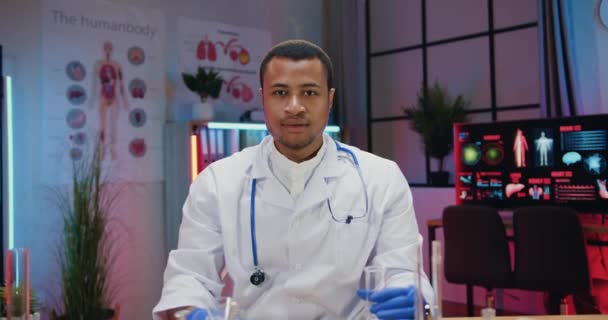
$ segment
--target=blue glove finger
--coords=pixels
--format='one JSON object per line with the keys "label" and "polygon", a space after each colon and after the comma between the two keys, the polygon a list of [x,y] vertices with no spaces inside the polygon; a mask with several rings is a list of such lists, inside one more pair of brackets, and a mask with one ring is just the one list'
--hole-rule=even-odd
{"label": "blue glove finger", "polygon": [[372,290],[362,289],[358,289],[356,293],[359,298],[367,301],[369,297],[370,297],[373,292]]}
{"label": "blue glove finger", "polygon": [[186,320],[206,320],[208,315],[207,311],[204,309],[199,308],[195,308],[190,312],[186,318]]}
{"label": "blue glove finger", "polygon": [[413,308],[396,309],[379,311],[376,315],[379,319],[385,320],[404,319],[414,319],[415,313],[415,307],[411,307]]}
{"label": "blue glove finger", "polygon": [[390,288],[379,290],[374,290],[360,289],[356,292],[359,298],[364,300],[368,300],[374,302],[380,302],[389,299],[393,298],[393,297],[406,294],[411,291],[415,291],[414,287],[408,287],[404,288]]}
{"label": "blue glove finger", "polygon": [[401,309],[406,308],[414,307],[415,305],[416,296],[414,291],[410,291],[407,295],[401,295],[385,301],[376,303],[371,306],[370,310],[373,314],[383,310]]}
{"label": "blue glove finger", "polygon": [[380,290],[373,292],[369,299],[370,301],[375,302],[381,302],[392,299],[397,296],[408,295],[410,292],[415,291],[414,287],[408,287],[404,288],[388,288]]}

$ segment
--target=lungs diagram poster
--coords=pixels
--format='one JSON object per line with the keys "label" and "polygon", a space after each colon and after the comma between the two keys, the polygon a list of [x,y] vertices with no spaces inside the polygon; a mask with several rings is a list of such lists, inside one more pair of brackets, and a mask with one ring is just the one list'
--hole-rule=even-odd
{"label": "lungs diagram poster", "polygon": [[[218,98],[210,103],[214,106],[215,120],[233,121],[238,119],[245,111],[262,108],[258,70],[262,59],[271,46],[271,37],[269,31],[181,17],[178,19],[179,63],[181,72],[194,74],[199,66],[207,70],[213,70],[219,73],[223,80],[221,92]],[[188,90],[181,80],[176,88],[193,103],[198,101],[198,96]]]}
{"label": "lungs diagram poster", "polygon": [[49,184],[66,183],[71,179],[73,165],[91,159],[96,145],[100,145],[99,151],[106,179],[110,181],[134,181],[141,182],[162,180],[163,174],[162,133],[165,116],[165,31],[164,16],[157,11],[102,2],[69,0],[45,0],[42,7],[43,23],[42,37],[43,81],[43,144],[45,160],[40,163],[43,167],[43,181]]}

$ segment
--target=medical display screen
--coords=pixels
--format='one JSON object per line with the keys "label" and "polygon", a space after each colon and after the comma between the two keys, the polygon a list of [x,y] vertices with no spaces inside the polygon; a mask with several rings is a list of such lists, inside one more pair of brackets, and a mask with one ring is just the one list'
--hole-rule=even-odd
{"label": "medical display screen", "polygon": [[565,205],[582,211],[595,212],[606,212],[608,207],[608,193],[606,185],[608,174],[607,162],[608,154],[608,114],[591,116],[476,124],[456,124],[455,129],[455,185],[457,204],[483,204],[501,208],[512,208],[537,204],[552,205]]}

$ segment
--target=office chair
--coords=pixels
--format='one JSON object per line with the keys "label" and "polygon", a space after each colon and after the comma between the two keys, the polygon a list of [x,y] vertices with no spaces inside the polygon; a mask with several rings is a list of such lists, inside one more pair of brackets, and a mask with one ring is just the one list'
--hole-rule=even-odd
{"label": "office chair", "polygon": [[467,308],[468,316],[473,316],[473,285],[482,286],[487,290],[486,303],[487,307],[494,307],[494,297],[492,292],[493,288],[509,288],[513,286],[513,277],[507,237],[503,222],[496,209],[484,206],[459,205],[461,206],[450,206],[444,209],[443,216],[445,247],[445,256],[444,273],[448,282],[467,285]]}
{"label": "office chair", "polygon": [[[590,280],[584,239],[580,223],[574,210],[563,207],[542,206],[538,207],[524,207],[514,210],[513,220],[515,251],[515,267],[514,274],[516,287],[527,290],[549,292],[551,296],[556,297],[561,301],[559,313],[567,314],[565,299],[569,294],[578,293],[587,293],[590,289]],[[546,306],[548,313],[558,313],[556,306]]]}

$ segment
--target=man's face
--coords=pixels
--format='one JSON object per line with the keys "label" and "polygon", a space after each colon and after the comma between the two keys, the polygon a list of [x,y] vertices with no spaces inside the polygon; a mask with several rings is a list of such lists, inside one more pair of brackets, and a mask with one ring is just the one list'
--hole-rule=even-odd
{"label": "man's face", "polygon": [[327,84],[327,76],[322,64],[319,59],[292,60],[287,58],[273,58],[267,65],[263,80],[262,95],[266,124],[275,141],[276,145],[280,152],[286,155],[295,153],[307,155],[317,150],[322,144],[322,133],[327,123],[330,109],[333,101],[334,89],[329,90]]}

